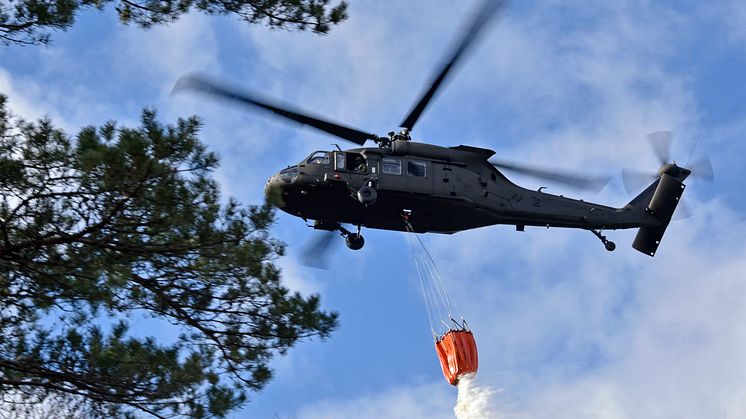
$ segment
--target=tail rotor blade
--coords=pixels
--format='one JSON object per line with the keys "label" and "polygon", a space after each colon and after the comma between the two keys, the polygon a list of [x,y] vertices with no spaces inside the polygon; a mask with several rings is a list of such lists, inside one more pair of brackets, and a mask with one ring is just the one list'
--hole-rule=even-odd
{"label": "tail rotor blade", "polygon": [[714,174],[712,165],[710,159],[706,156],[700,158],[691,164],[689,169],[692,171],[692,175],[696,176],[697,178],[712,182],[714,179]]}
{"label": "tail rotor blade", "polygon": [[[670,155],[673,135],[671,131],[658,131],[647,134],[647,138],[653,150],[661,165],[665,165],[668,163],[673,163]],[[622,173],[622,178],[625,189],[629,194],[634,194],[648,186],[658,178],[658,174],[652,174],[623,170]],[[711,182],[714,178],[712,165],[708,157],[703,156],[691,164],[687,164],[687,169],[691,171],[692,177],[697,177]],[[679,220],[688,218],[693,215],[693,209],[684,201],[680,201],[676,208],[673,218]]]}
{"label": "tail rotor blade", "polygon": [[558,170],[554,169],[546,169],[517,164],[510,162],[490,160],[490,163],[499,168],[536,178],[549,181],[556,184],[560,184],[572,187],[576,189],[593,191],[597,192],[603,189],[610,179],[609,177],[601,176],[590,176],[578,173]]}
{"label": "tail rotor blade", "polygon": [[622,170],[622,180],[626,192],[631,195],[638,193],[653,182],[654,182],[658,175],[654,174],[644,173],[626,170]]}
{"label": "tail rotor blade", "polygon": [[682,200],[678,204],[673,215],[672,219],[677,220],[681,220],[689,218],[693,216],[693,212],[692,207],[688,205],[686,201]]}
{"label": "tail rotor blade", "polygon": [[652,147],[661,164],[662,165],[671,162],[670,153],[672,138],[672,131],[658,131],[646,135]]}

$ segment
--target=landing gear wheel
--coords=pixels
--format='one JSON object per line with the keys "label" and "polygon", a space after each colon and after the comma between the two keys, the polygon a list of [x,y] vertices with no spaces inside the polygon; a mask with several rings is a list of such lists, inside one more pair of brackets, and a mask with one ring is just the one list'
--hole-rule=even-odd
{"label": "landing gear wheel", "polygon": [[367,206],[375,203],[377,199],[377,193],[376,189],[370,186],[364,186],[359,189],[357,193],[357,197],[358,201]]}
{"label": "landing gear wheel", "polygon": [[616,246],[614,242],[610,241],[605,237],[607,236],[602,235],[602,230],[590,230],[604,245],[606,250],[611,252],[615,250]]}
{"label": "landing gear wheel", "polygon": [[346,236],[345,240],[348,247],[352,250],[357,250],[361,249],[364,245],[364,240],[363,236],[359,233],[351,233]]}

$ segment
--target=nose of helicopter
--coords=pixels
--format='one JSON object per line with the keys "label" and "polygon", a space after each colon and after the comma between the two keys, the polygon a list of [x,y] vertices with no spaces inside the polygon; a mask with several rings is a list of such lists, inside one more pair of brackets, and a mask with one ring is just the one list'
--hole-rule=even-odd
{"label": "nose of helicopter", "polygon": [[265,186],[265,197],[268,202],[279,208],[283,208],[285,206],[285,202],[284,198],[286,194],[287,187],[298,179],[299,171],[298,166],[290,166],[274,175],[269,178]]}
{"label": "nose of helicopter", "polygon": [[285,182],[280,179],[279,172],[269,178],[266,183],[264,190],[265,200],[270,203],[276,207],[280,208],[284,205],[283,196],[284,186]]}

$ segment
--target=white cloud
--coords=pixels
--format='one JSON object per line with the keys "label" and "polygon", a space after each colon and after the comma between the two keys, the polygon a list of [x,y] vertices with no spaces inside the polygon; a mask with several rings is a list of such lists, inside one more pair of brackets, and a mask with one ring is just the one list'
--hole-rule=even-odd
{"label": "white cloud", "polygon": [[124,26],[114,41],[120,48],[110,51],[111,57],[117,64],[117,79],[130,80],[130,83],[144,83],[147,87],[157,86],[163,96],[168,95],[175,82],[180,75],[194,71],[203,71],[207,69],[220,71],[220,63],[218,59],[218,47],[215,33],[210,24],[213,20],[202,14],[191,13],[184,16],[174,23],[162,26],[157,26],[145,31],[136,26]]}
{"label": "white cloud", "polygon": [[317,294],[322,293],[327,286],[327,282],[318,278],[319,270],[311,269],[300,264],[296,258],[288,257],[277,260],[277,264],[282,270],[283,284],[293,292],[297,291],[304,295]]}
{"label": "white cloud", "polygon": [[[487,385],[506,389],[499,402],[528,417],[579,418],[670,418],[737,417],[746,416],[746,375],[740,367],[746,363],[746,328],[739,323],[746,313],[746,250],[741,239],[746,233],[743,216],[732,210],[727,201],[701,202],[702,189],[692,188],[684,196],[698,208],[696,217],[671,224],[657,256],[653,260],[629,248],[634,231],[610,233],[619,249],[610,254],[588,233],[562,230],[510,232],[505,228],[489,228],[447,236],[426,237],[475,333],[480,349],[480,379]],[[538,4],[530,16],[510,14],[487,42],[499,42],[496,55],[484,55],[475,70],[464,69],[456,94],[438,104],[465,120],[483,110],[489,95],[475,95],[477,89],[496,92],[496,112],[505,107],[518,108],[516,124],[536,140],[512,147],[514,154],[553,164],[559,157],[570,166],[599,160],[605,165],[655,169],[656,162],[643,140],[644,133],[671,128],[683,138],[672,152],[681,160],[686,158],[696,132],[702,129],[701,110],[686,74],[669,65],[682,31],[700,18],[648,2],[638,0],[589,12],[571,32],[563,25],[546,26],[563,6],[553,2]],[[323,417],[368,416],[384,417],[404,412],[414,417],[426,417],[424,411],[411,408],[421,388],[416,385],[395,388],[399,398],[391,398],[389,388],[374,395],[352,396],[324,402]],[[734,173],[742,142],[731,141],[712,158],[730,162]],[[717,131],[733,139],[745,131],[741,123]],[[618,182],[598,200],[620,199]],[[433,108],[431,112],[442,116],[449,112]],[[467,100],[470,95],[479,98],[473,104]]]}
{"label": "white cloud", "polygon": [[[742,262],[746,252],[743,246],[732,246],[734,238],[746,233],[746,229],[726,209],[714,207],[721,218],[718,222],[687,226],[691,232],[677,231],[678,236],[668,236],[669,241],[678,241],[678,246],[658,255],[657,260],[634,267],[625,266],[620,269],[596,269],[602,278],[614,288],[615,278],[626,280],[631,286],[623,304],[606,304],[581,306],[571,301],[564,307],[555,307],[554,316],[564,317],[566,313],[582,309],[576,319],[579,326],[565,325],[572,333],[568,339],[574,340],[579,333],[592,337],[587,344],[596,346],[605,360],[595,369],[573,373],[571,359],[568,365],[561,365],[552,382],[538,399],[527,400],[527,408],[538,416],[558,408],[564,413],[556,417],[595,417],[583,400],[619,413],[620,417],[719,417],[725,413],[730,417],[741,417],[744,413],[743,396],[746,391],[746,375],[734,365],[744,365],[745,328],[735,321],[746,314],[744,297],[746,268]],[[595,295],[599,290],[588,292],[587,279],[581,279],[577,284],[576,293]],[[589,383],[602,392],[586,394]],[[559,394],[561,400],[548,402]],[[539,311],[547,315],[547,311],[541,305]],[[707,240],[704,235],[718,235]]]}
{"label": "white cloud", "polygon": [[[15,116],[31,122],[48,116],[56,126],[65,130],[70,134],[76,132],[79,127],[85,123],[80,121],[80,112],[67,113],[59,109],[61,97],[47,90],[44,84],[31,77],[15,74],[0,67],[0,92],[8,97],[8,107]],[[69,105],[72,101],[69,96],[66,100]]]}
{"label": "white cloud", "polygon": [[19,82],[9,71],[0,68],[0,91],[8,97],[8,106],[16,115],[24,118],[30,120],[36,119],[44,116],[45,112],[30,100],[22,92],[31,90],[38,92],[39,87],[33,84]]}
{"label": "white cloud", "polygon": [[[594,246],[582,246],[576,251],[565,245],[554,247],[554,256],[522,269],[503,269],[506,258],[519,258],[516,264],[538,260],[528,245],[503,253],[456,262],[443,257],[457,248],[499,248],[473,236],[466,238],[469,246],[451,236],[449,245],[434,250],[454,294],[476,334],[480,352],[480,384],[505,390],[493,396],[492,404],[505,417],[602,418],[614,419],[644,417],[677,418],[740,417],[746,414],[746,373],[739,366],[746,362],[746,329],[739,320],[746,316],[746,248],[740,242],[746,231],[740,216],[718,203],[710,203],[694,218],[672,226],[657,257],[653,259],[636,253],[610,254],[593,252]],[[404,384],[375,393],[332,398],[311,404],[297,411],[297,418],[336,417],[451,417],[455,396],[444,382],[427,385]],[[543,239],[558,243],[547,234]]]}
{"label": "white cloud", "polygon": [[347,400],[336,400],[322,401],[305,407],[296,414],[297,419],[347,419],[351,418],[364,419],[377,419],[381,418],[398,419],[424,419],[453,418],[453,403],[455,391],[439,383],[402,387],[394,387],[379,393],[365,395]]}

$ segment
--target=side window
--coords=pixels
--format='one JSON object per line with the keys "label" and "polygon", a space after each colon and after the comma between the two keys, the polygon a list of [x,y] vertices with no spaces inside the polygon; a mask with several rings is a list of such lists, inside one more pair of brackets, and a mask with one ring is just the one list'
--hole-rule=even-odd
{"label": "side window", "polygon": [[407,174],[413,176],[422,177],[426,177],[426,163],[423,161],[419,161],[416,160],[412,161],[407,161]]}
{"label": "side window", "polygon": [[382,158],[383,168],[383,174],[390,174],[401,175],[401,160],[397,158]]}
{"label": "side window", "polygon": [[327,165],[330,163],[330,159],[329,152],[321,151],[317,151],[312,154],[307,160],[307,164],[320,164]]}
{"label": "side window", "polygon": [[338,170],[345,170],[346,168],[346,157],[345,153],[341,152],[337,152],[336,154],[335,152],[335,160],[336,160],[335,164],[335,168]]}

